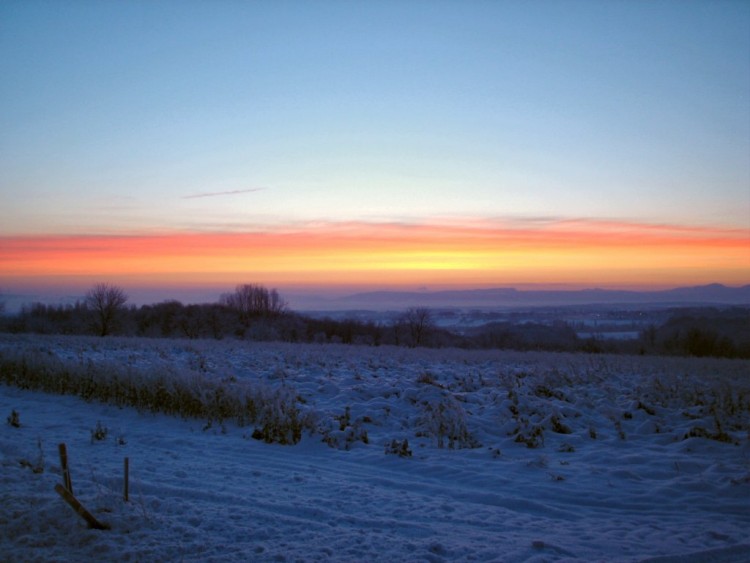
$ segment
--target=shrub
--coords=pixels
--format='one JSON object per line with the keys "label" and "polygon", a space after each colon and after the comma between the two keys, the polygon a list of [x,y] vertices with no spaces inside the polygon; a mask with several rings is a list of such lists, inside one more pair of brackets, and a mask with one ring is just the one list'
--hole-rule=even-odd
{"label": "shrub", "polygon": [[14,409],[11,413],[7,418],[7,423],[11,426],[15,428],[19,428],[20,426],[20,417],[18,412]]}
{"label": "shrub", "polygon": [[91,440],[93,444],[96,441],[102,441],[106,439],[108,434],[108,428],[102,425],[100,421],[97,421],[96,427],[91,430]]}
{"label": "shrub", "polygon": [[299,442],[305,427],[312,427],[309,419],[303,415],[300,409],[297,395],[291,388],[284,386],[276,390],[267,390],[261,393],[259,399],[260,409],[258,413],[257,427],[252,435],[253,438],[265,441],[266,443],[295,444]]}
{"label": "shrub", "polygon": [[451,395],[445,395],[435,404],[431,402],[425,402],[423,414],[424,427],[427,434],[436,438],[438,448],[443,448],[447,443],[449,449],[476,448],[481,446],[468,430],[466,412],[457,400]]}
{"label": "shrub", "polygon": [[352,421],[351,416],[351,408],[347,406],[343,415],[333,417],[338,423],[337,429],[325,428],[321,428],[320,431],[323,435],[323,441],[331,447],[339,449],[349,450],[356,442],[369,443],[369,437],[367,431],[363,428],[362,424],[372,420],[368,417],[360,418]]}
{"label": "shrub", "polygon": [[400,457],[411,457],[412,453],[407,439],[402,440],[393,439],[390,443],[386,445],[385,451],[386,455],[397,455]]}
{"label": "shrub", "polygon": [[552,431],[556,433],[563,434],[571,434],[572,430],[567,425],[562,422],[558,416],[552,416],[550,420],[551,426]]}
{"label": "shrub", "polygon": [[544,428],[540,425],[530,425],[523,429],[519,429],[514,440],[517,443],[524,443],[529,448],[538,448],[544,445]]}
{"label": "shrub", "polygon": [[[89,361],[63,361],[48,353],[31,352],[14,354],[4,353],[0,358],[0,382],[22,388],[61,394],[73,394],[88,400],[94,400],[156,412],[192,418],[201,418],[222,422],[231,418],[241,425],[257,423],[255,435],[268,443],[295,444],[300,440],[303,429],[312,426],[311,417],[302,412],[297,393],[285,384],[276,390],[258,383],[228,379],[220,380],[201,373],[178,374],[167,366],[139,370]],[[105,439],[107,429],[98,425],[92,432],[92,441]]]}

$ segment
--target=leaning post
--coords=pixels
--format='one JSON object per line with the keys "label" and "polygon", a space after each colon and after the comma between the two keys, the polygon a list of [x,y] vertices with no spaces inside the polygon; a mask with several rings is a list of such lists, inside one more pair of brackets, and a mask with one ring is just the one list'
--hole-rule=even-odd
{"label": "leaning post", "polygon": [[68,463],[68,459],[66,445],[65,443],[60,443],[58,447],[63,478],[63,485],[72,495],[73,493],[72,485]]}

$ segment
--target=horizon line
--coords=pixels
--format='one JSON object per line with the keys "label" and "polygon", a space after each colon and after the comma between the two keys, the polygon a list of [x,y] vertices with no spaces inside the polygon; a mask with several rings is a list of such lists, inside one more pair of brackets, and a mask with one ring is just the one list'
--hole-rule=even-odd
{"label": "horizon line", "polygon": [[[552,293],[567,294],[593,292],[628,293],[640,294],[663,293],[684,290],[719,289],[734,290],[750,289],[750,282],[737,285],[718,282],[712,282],[703,284],[682,285],[644,284],[591,284],[585,285],[574,283],[519,283],[507,285],[474,286],[468,285],[440,287],[384,286],[373,287],[345,285],[339,286],[326,284],[266,286],[280,292],[283,298],[285,292],[290,295],[322,296],[329,293],[329,298],[342,299],[370,294],[399,295],[436,295],[444,293],[486,293],[494,291],[511,291],[519,293]],[[65,294],[70,298],[83,296],[71,294],[78,292],[84,292],[96,283],[88,280],[68,280],[62,283],[34,282],[27,279],[19,286],[12,284],[0,288],[0,302],[8,298],[19,299],[32,293]],[[229,292],[244,284],[238,283],[233,285],[208,283],[204,284],[140,284],[114,283],[101,280],[119,287],[125,291],[171,293],[178,294],[208,292]],[[175,300],[166,296],[165,301]]]}

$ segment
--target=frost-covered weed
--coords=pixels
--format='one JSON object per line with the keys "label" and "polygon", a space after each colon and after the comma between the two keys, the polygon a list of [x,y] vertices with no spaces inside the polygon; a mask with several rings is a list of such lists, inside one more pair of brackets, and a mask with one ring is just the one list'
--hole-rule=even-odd
{"label": "frost-covered weed", "polygon": [[385,451],[386,455],[397,455],[400,457],[412,457],[412,451],[410,447],[407,439],[400,440],[394,439],[386,445]]}
{"label": "frost-covered weed", "polygon": [[418,384],[429,385],[433,385],[437,387],[443,387],[437,381],[436,377],[429,371],[425,371],[418,376],[416,381]]}
{"label": "frost-covered weed", "polygon": [[369,444],[369,435],[364,427],[364,423],[372,420],[367,417],[358,418],[353,420],[351,414],[351,408],[347,406],[343,414],[338,416],[334,416],[335,423],[331,425],[320,424],[318,431],[323,435],[323,442],[333,448],[347,450],[351,449],[355,443]]}
{"label": "frost-covered weed", "polygon": [[306,430],[317,432],[327,444],[342,449],[374,443],[387,445],[394,435],[429,438],[420,447],[469,448],[482,442],[504,447],[558,448],[564,439],[582,449],[591,439],[604,440],[625,436],[630,445],[646,433],[662,433],[665,440],[693,438],[738,442],[747,441],[750,428],[750,384],[748,362],[666,358],[448,350],[434,350],[267,343],[252,345],[246,343],[131,339],[102,339],[0,335],[0,381],[20,387],[76,395],[82,398],[202,420],[215,426],[232,422],[253,428],[257,438],[271,442],[295,443]]}
{"label": "frost-covered weed", "polygon": [[424,401],[423,406],[422,426],[427,435],[436,438],[438,449],[446,446],[451,449],[476,448],[481,446],[477,439],[471,434],[468,428],[468,418],[465,410],[452,394],[447,394],[436,401]]}
{"label": "frost-covered weed", "polygon": [[97,421],[96,427],[91,430],[91,442],[93,443],[96,441],[102,441],[106,439],[108,435],[109,431],[107,427],[103,426],[100,421]]}
{"label": "frost-covered weed", "polygon": [[[106,360],[97,362],[90,358],[65,359],[33,349],[11,353],[4,349],[0,358],[0,381],[17,387],[55,393],[76,395],[87,400],[95,400],[123,406],[131,406],[143,410],[219,422],[232,419],[241,425],[257,423],[260,435],[265,441],[292,444],[299,442],[303,428],[310,427],[309,417],[302,412],[296,391],[286,385],[276,388],[247,381],[239,382],[230,378],[221,379],[194,372],[176,372],[171,365],[150,366],[142,369],[118,365]],[[98,426],[92,432],[92,441],[106,438],[107,430]]]}
{"label": "frost-covered weed", "polygon": [[10,414],[7,418],[7,424],[14,428],[18,428],[21,426],[20,421],[20,415],[14,408]]}
{"label": "frost-covered weed", "polygon": [[527,419],[521,419],[519,428],[516,431],[514,441],[518,443],[523,443],[529,448],[538,448],[544,446],[544,428],[542,425],[530,423]]}
{"label": "frost-covered weed", "polygon": [[268,443],[277,443],[285,445],[295,444],[300,441],[304,428],[313,428],[313,422],[311,416],[307,415],[300,409],[298,397],[295,391],[289,387],[283,386],[279,389],[263,388],[256,398],[256,429],[253,433],[253,438],[262,440]]}
{"label": "frost-covered weed", "polygon": [[729,432],[741,433],[750,431],[750,377],[735,377],[711,368],[719,363],[715,361],[701,364],[706,370],[701,372],[689,371],[686,359],[679,362],[674,364],[679,366],[679,370],[662,371],[652,374],[647,385],[643,389],[644,398],[639,407],[656,414],[655,408],[645,405],[658,405],[659,408],[680,409],[686,420],[703,421],[699,424],[695,424],[682,438],[701,437],[729,443],[738,442]]}
{"label": "frost-covered weed", "polygon": [[41,437],[37,441],[37,455],[35,460],[31,461],[30,459],[24,458],[20,459],[19,463],[22,467],[26,467],[32,470],[32,472],[36,474],[40,474],[44,472],[45,464],[43,447]]}
{"label": "frost-covered weed", "polygon": [[556,433],[561,434],[571,434],[572,432],[569,426],[563,423],[557,415],[553,415],[550,419],[551,430]]}

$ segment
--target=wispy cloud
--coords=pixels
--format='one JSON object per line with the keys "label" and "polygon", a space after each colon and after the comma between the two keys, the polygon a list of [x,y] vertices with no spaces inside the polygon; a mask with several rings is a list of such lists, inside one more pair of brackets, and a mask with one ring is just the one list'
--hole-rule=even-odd
{"label": "wispy cloud", "polygon": [[238,195],[249,193],[252,193],[265,190],[267,188],[250,188],[244,189],[225,191],[215,192],[207,192],[183,196],[182,199],[193,199],[215,197]]}

